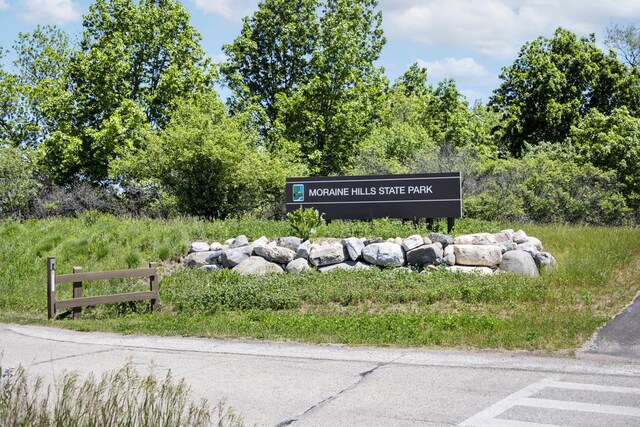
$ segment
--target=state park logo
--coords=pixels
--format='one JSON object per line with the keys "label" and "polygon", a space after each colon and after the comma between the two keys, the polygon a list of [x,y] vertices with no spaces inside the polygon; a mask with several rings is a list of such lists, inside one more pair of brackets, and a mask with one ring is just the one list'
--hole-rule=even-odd
{"label": "state park logo", "polygon": [[304,202],[304,184],[294,184],[293,187],[293,202]]}

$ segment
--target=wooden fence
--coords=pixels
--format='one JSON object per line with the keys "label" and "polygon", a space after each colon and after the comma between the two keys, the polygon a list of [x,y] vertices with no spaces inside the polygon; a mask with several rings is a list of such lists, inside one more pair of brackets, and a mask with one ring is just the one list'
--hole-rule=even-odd
{"label": "wooden fence", "polygon": [[[72,309],[74,319],[80,319],[82,307],[104,304],[146,300],[150,300],[152,310],[159,310],[159,282],[157,272],[157,263],[150,263],[148,268],[99,272],[83,272],[81,267],[73,267],[73,274],[56,275],[56,267],[55,258],[51,257],[47,259],[47,283],[48,319],[55,319],[57,310]],[[127,278],[144,278],[149,277],[150,291],[89,297],[82,297],[82,290],[83,282]],[[66,300],[56,300],[56,284],[73,283],[73,298]]]}

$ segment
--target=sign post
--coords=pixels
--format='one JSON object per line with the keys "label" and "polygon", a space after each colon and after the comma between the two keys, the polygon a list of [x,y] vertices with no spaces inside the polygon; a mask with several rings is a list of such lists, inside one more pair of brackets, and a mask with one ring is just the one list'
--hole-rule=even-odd
{"label": "sign post", "polygon": [[385,217],[416,220],[421,219],[447,218],[449,231],[454,227],[454,218],[460,218],[462,214],[462,197],[460,173],[440,173],[434,174],[392,175],[378,176],[349,176],[325,177],[288,178],[286,184],[286,211],[290,212],[300,207],[314,208],[325,214],[326,220],[339,219],[351,219],[368,220]]}

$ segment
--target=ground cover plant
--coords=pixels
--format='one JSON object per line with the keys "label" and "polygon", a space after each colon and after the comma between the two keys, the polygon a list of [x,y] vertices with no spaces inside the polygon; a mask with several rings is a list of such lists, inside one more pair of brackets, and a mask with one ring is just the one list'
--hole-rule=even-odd
{"label": "ground cover plant", "polygon": [[[214,241],[245,234],[250,238],[283,236],[291,232],[288,222],[241,219],[223,221],[121,219],[91,212],[82,217],[0,222],[0,321],[42,323],[78,329],[166,335],[193,335],[211,337],[242,337],[354,344],[417,346],[458,346],[542,350],[574,349],[634,298],[639,285],[640,259],[640,229],[523,225],[528,234],[539,237],[561,266],[554,274],[535,279],[512,276],[467,276],[440,271],[429,274],[417,274],[401,269],[283,275],[258,278],[241,276],[229,271],[212,273],[182,269],[177,262],[187,250],[189,241],[200,239]],[[147,303],[130,303],[99,306],[85,311],[81,321],[61,320],[46,322],[45,257],[57,256],[58,274],[68,273],[75,264],[89,271],[142,267],[152,261],[165,261],[160,265],[164,276],[160,283],[162,312],[150,314]],[[337,221],[318,227],[317,236],[347,237],[352,235],[385,238],[415,234],[414,224],[388,220],[377,220],[370,223]],[[85,296],[142,290],[147,283],[132,281],[91,282],[85,289]],[[458,223],[458,234],[522,226],[463,220]],[[60,299],[71,297],[71,287],[59,286]]]}

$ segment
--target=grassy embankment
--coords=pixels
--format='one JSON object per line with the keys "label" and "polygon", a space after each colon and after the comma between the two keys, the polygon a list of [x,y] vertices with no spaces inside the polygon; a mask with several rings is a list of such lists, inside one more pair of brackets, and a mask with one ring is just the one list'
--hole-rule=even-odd
{"label": "grassy embankment", "polygon": [[[161,221],[120,219],[90,214],[78,219],[58,219],[42,221],[0,221],[0,321],[55,325],[74,329],[169,335],[192,335],[210,337],[243,337],[354,344],[412,346],[450,346],[542,350],[575,349],[597,329],[633,299],[640,286],[640,229],[551,226],[522,226],[528,234],[539,237],[561,266],[554,274],[535,280],[512,276],[480,277],[445,273],[418,274],[400,270],[320,273],[314,272],[298,276],[284,275],[259,278],[241,277],[231,272],[208,273],[178,269],[172,261],[164,265],[175,272],[160,282],[162,313],[148,313],[144,303],[101,306],[85,311],[83,320],[46,321],[45,258],[57,256],[58,274],[69,272],[75,264],[89,271],[140,267],[151,261],[176,260],[186,252],[190,240],[220,241],[245,233],[251,240],[262,235],[273,237],[289,234],[287,222],[240,220],[208,222],[192,220]],[[319,228],[319,236],[405,237],[416,232],[411,225],[393,221],[376,221],[372,223],[335,223]],[[86,296],[143,288],[145,284],[119,281],[110,283],[92,283],[86,287]],[[496,230],[509,226],[464,220],[458,222],[458,233]],[[60,285],[61,299],[70,297],[71,285]]]}

